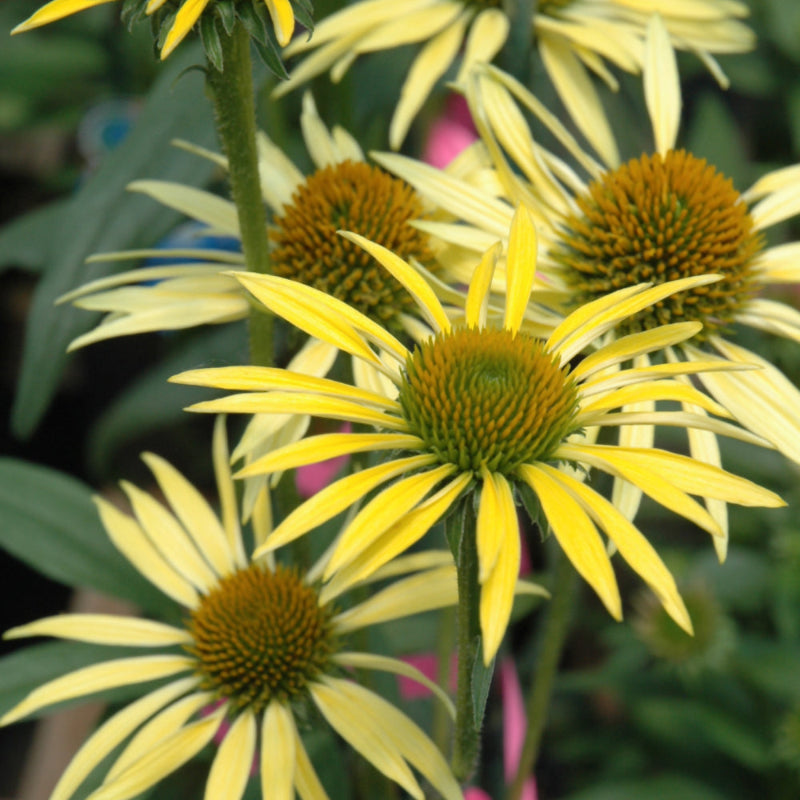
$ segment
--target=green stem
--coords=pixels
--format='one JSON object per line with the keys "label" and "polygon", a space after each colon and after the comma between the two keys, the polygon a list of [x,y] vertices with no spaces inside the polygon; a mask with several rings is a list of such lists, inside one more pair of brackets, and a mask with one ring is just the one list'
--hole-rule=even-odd
{"label": "green stem", "polygon": [[473,670],[476,658],[483,657],[479,651],[481,640],[480,634],[478,566],[476,539],[476,520],[472,495],[468,494],[462,504],[463,513],[453,514],[448,521],[448,539],[453,547],[454,542],[458,542],[457,561],[458,603],[457,611],[458,677],[456,696],[456,718],[452,762],[454,776],[463,783],[470,777],[474,769],[478,753],[481,721],[476,719],[473,690]]}
{"label": "green stem", "polygon": [[576,573],[570,560],[557,548],[552,599],[545,624],[532,687],[526,707],[528,725],[516,775],[509,791],[509,800],[519,800],[525,780],[533,771],[539,752],[556,675],[571,620],[576,581]]}
{"label": "green stem", "polygon": [[[436,649],[437,661],[436,682],[444,691],[449,693],[451,657],[455,643],[455,616],[454,609],[449,608],[442,611],[438,628],[438,637]],[[450,734],[450,717],[444,704],[434,698],[433,705],[433,714],[431,730],[433,740],[442,753],[446,753]]]}
{"label": "green stem", "polygon": [[[237,211],[245,263],[248,270],[263,274],[271,272],[264,203],[262,199],[257,158],[254,95],[249,35],[241,24],[237,24],[230,36],[222,36],[223,71],[218,71],[209,63],[207,77],[215,109],[217,129],[228,164],[228,170],[232,195]],[[251,360],[253,364],[269,366],[273,363],[272,315],[253,309],[250,313],[249,325]]]}

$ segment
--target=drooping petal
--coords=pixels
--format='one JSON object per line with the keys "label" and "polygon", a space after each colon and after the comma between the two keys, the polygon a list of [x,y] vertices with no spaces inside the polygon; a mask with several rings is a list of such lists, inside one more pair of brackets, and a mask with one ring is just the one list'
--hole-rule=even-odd
{"label": "drooping petal", "polygon": [[263,547],[259,548],[253,556],[257,557],[268,551],[284,545],[330,519],[383,483],[410,471],[431,465],[437,459],[432,455],[425,454],[394,460],[347,476],[326,487],[290,513],[276,528]]}
{"label": "drooping petal", "polygon": [[[106,775],[105,783],[110,784],[126,772],[140,759],[147,756],[163,741],[177,733],[197,712],[213,703],[214,695],[209,692],[196,692],[181,699],[167,707],[140,728],[119,755]],[[225,709],[221,708],[216,711],[218,721]]]}
{"label": "drooping petal", "polygon": [[217,751],[210,770],[204,796],[205,800],[241,800],[249,778],[256,746],[257,728],[255,716],[251,710],[243,709],[232,723]]}
{"label": "drooping petal", "polygon": [[267,800],[294,800],[295,753],[296,729],[291,711],[281,701],[273,700],[268,706],[263,716],[260,767],[262,799]]}
{"label": "drooping petal", "polygon": [[136,762],[112,783],[105,785],[90,796],[92,800],[130,800],[145,791],[176,770],[195,756],[211,741],[219,725],[220,720],[218,715],[213,715],[204,719],[191,723],[168,738]]}
{"label": "drooping petal", "polygon": [[401,786],[416,800],[423,800],[424,795],[417,782],[394,742],[387,736],[388,718],[383,715],[384,705],[389,705],[370,692],[344,680],[325,677],[321,681],[310,684],[309,688],[312,699],[329,724],[356,750],[378,770]]}
{"label": "drooping petal", "polygon": [[563,484],[597,522],[611,539],[622,556],[639,575],[644,579],[657,595],[667,611],[684,630],[692,634],[692,625],[687,611],[677,589],[674,579],[652,546],[636,527],[611,503],[584,483],[547,465],[540,465],[540,469],[549,474]]}
{"label": "drooping petal", "polygon": [[360,511],[352,522],[342,534],[327,566],[324,578],[329,579],[332,573],[354,559],[376,538],[391,526],[398,518],[412,509],[442,481],[454,473],[457,468],[451,464],[444,464],[421,473],[402,478],[396,483],[381,492]]}
{"label": "drooping petal", "polygon": [[52,0],[40,8],[26,20],[15,27],[10,33],[14,34],[24,32],[50,23],[72,15],[86,9],[112,1],[113,0]]}
{"label": "drooping petal", "polygon": [[450,330],[450,322],[438,299],[428,283],[409,264],[386,248],[352,232],[340,232],[343,237],[360,246],[380,263],[406,288],[415,300],[423,314],[436,331],[446,331]]}
{"label": "drooping petal", "polygon": [[199,678],[191,677],[175,681],[152,692],[126,706],[103,723],[85,742],[64,771],[50,796],[50,800],[69,800],[96,766],[137,728],[144,721],[173,700],[195,687]]}
{"label": "drooping petal", "polygon": [[496,560],[490,572],[481,580],[480,607],[480,621],[482,636],[484,664],[488,665],[495,656],[504,636],[510,618],[520,565],[520,534],[512,492],[508,482],[501,475],[495,475],[494,480],[497,489],[498,517],[494,522],[501,531],[500,545]]}
{"label": "drooping petal", "polygon": [[619,621],[622,617],[621,599],[612,567],[604,545],[592,521],[578,502],[569,494],[560,478],[560,473],[542,470],[541,465],[526,464],[519,467],[519,476],[534,489],[548,523],[564,552],[579,573],[594,589],[612,616]]}
{"label": "drooping petal", "polygon": [[264,0],[272,21],[278,43],[283,47],[289,44],[293,34],[295,25],[294,13],[289,0]]}
{"label": "drooping petal", "polygon": [[361,669],[371,669],[388,672],[406,677],[422,684],[438,698],[445,706],[451,717],[455,720],[455,708],[449,696],[433,681],[428,678],[419,670],[408,663],[394,658],[368,653],[340,652],[333,657],[336,662],[346,667]]}
{"label": "drooping petal", "polygon": [[454,60],[463,41],[467,23],[472,14],[462,13],[451,23],[427,42],[413,61],[401,90],[400,97],[390,124],[389,137],[390,147],[395,150],[399,149],[411,123],[436,82],[446,71]]}

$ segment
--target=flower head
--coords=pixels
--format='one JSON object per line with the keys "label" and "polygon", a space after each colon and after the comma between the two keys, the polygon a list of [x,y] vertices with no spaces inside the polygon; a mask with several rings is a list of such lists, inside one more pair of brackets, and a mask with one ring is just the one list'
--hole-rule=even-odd
{"label": "flower head", "polygon": [[[575,310],[544,341],[525,331],[525,317],[536,264],[536,237],[531,217],[523,207],[514,216],[509,237],[506,272],[508,291],[501,319],[488,300],[499,245],[486,252],[470,284],[462,322],[453,325],[432,289],[414,269],[397,256],[355,234],[342,234],[370,252],[408,288],[433,331],[410,352],[383,327],[344,304],[311,288],[270,276],[239,276],[258,300],[304,329],[369,362],[388,379],[370,391],[329,380],[315,380],[283,370],[237,367],[194,371],[175,377],[177,381],[246,392],[193,406],[193,410],[315,415],[357,423],[377,431],[313,436],[258,458],[239,474],[245,476],[297,467],[322,457],[361,452],[390,453],[382,463],[336,481],[290,514],[261,547],[264,552],[297,538],[358,500],[371,496],[338,540],[326,572],[333,587],[346,587],[368,575],[417,541],[464,493],[475,492],[478,504],[476,540],[481,588],[480,612],[485,662],[495,655],[508,623],[520,559],[514,487],[526,485],[540,500],[542,524],[548,525],[580,573],[593,586],[613,616],[621,617],[621,602],[609,557],[597,529],[598,525],[648,583],[677,623],[690,630],[690,621],[669,572],[638,529],[563,463],[579,470],[591,467],[616,475],[718,537],[721,529],[689,493],[745,504],[781,505],[782,501],[772,493],[718,469],[662,450],[591,444],[581,431],[638,422],[637,416],[614,412],[629,402],[682,399],[713,413],[724,413],[717,404],[672,377],[726,366],[716,361],[622,369],[616,365],[696,334],[700,323],[681,322],[630,335],[602,347],[572,369],[571,359],[623,320],[677,292],[716,282],[718,277],[700,276],[652,287],[647,284],[627,288]],[[735,427],[701,414],[658,412],[652,420],[720,431],[749,438]]]}
{"label": "flower head", "polygon": [[[167,18],[167,28],[161,51],[161,58],[165,59],[181,42],[199,20],[209,5],[213,8],[213,0],[206,0],[177,2],[173,0],[141,0],[142,12],[135,12],[149,15],[171,11]],[[29,18],[15,27],[11,34],[24,32],[50,23],[92,7],[106,3],[113,0],[52,0],[39,9]],[[295,19],[290,0],[263,0],[269,13],[279,44],[284,45],[290,41],[294,30]]]}
{"label": "flower head", "polygon": [[[698,381],[740,424],[800,464],[800,392],[771,363],[733,341],[736,326],[744,325],[800,341],[800,313],[785,304],[759,296],[771,283],[799,281],[794,264],[800,244],[766,246],[765,230],[795,215],[800,207],[796,166],[769,173],[742,193],[712,164],[676,146],[681,113],[681,97],[674,52],[662,21],[655,15],[649,22],[645,50],[644,88],[653,130],[654,150],[622,162],[615,160],[608,166],[599,165],[522,84],[493,66],[475,71],[467,92],[476,122],[497,173],[497,197],[392,153],[376,156],[379,162],[414,185],[421,194],[462,220],[462,225],[426,229],[454,240],[479,243],[497,235],[518,201],[527,203],[536,220],[539,237],[539,282],[529,312],[546,324],[542,309],[564,313],[642,281],[657,283],[706,274],[719,275],[719,281],[669,296],[624,321],[615,335],[657,330],[660,325],[688,320],[702,325],[693,336],[640,357],[642,366],[661,361],[731,361],[759,369],[699,373]],[[656,428],[644,418],[656,408],[651,401],[627,404],[624,411],[641,415],[642,423],[621,428],[618,441],[625,446],[651,446]],[[695,459],[719,466],[721,458],[716,433],[691,427],[688,432],[690,451]],[[540,145],[522,114],[529,111],[564,146],[568,160]],[[642,494],[617,481],[612,500],[630,519],[635,515]],[[726,535],[714,539],[719,558],[725,558],[728,524],[725,504],[709,501],[707,507]],[[697,412],[688,402],[684,409]]]}
{"label": "flower head", "polygon": [[[329,132],[318,114],[311,94],[305,94],[301,119],[304,141],[316,169],[307,177],[262,133],[258,140],[261,183],[264,199],[274,214],[270,230],[272,271],[277,275],[331,293],[396,333],[411,337],[417,332],[414,303],[398,281],[359,246],[336,235],[339,228],[355,231],[416,262],[430,265],[434,256],[427,235],[407,223],[426,216],[426,206],[409,184],[366,162],[360,147],[350,134],[338,127]],[[83,308],[107,312],[99,325],[72,341],[70,350],[114,337],[167,329],[182,329],[204,324],[220,324],[245,319],[252,309],[245,288],[233,277],[232,270],[245,269],[243,253],[201,249],[142,251],[95,256],[101,258],[173,257],[177,263],[128,271],[93,281],[65,295],[59,302],[70,301]],[[238,221],[233,203],[203,190],[161,181],[137,181],[128,188],[146,193],[167,206],[188,214],[215,232],[238,238]],[[255,417],[233,455],[261,453],[304,435],[309,418],[287,425],[278,417]],[[331,370],[339,350],[316,336],[293,357],[290,369],[320,377]],[[371,386],[376,379],[367,365],[357,360],[353,364],[357,384]],[[248,514],[262,480],[249,481],[243,510]],[[196,151],[226,168],[228,162],[216,153]]]}
{"label": "flower head", "polygon": [[[221,521],[194,487],[168,463],[150,453],[144,457],[169,505],[165,506],[132,485],[123,484],[135,516],[128,516],[101,498],[96,502],[111,541],[145,577],[182,607],[186,619],[179,625],[109,615],[69,614],[43,619],[9,631],[7,637],[47,636],[143,649],[146,654],[95,664],[60,677],[34,690],[0,720],[5,725],[55,703],[111,688],[168,679],[109,718],[78,751],[51,796],[55,800],[68,800],[106,756],[128,739],[91,798],[132,798],[149,789],[196,755],[223,728],[230,725],[211,766],[204,797],[242,798],[256,753],[262,797],[325,796],[302,740],[300,719],[317,714],[377,768],[419,800],[424,797],[411,767],[420,772],[443,797],[457,800],[462,794],[437,748],[414,723],[392,705],[347,677],[349,666],[387,671],[418,679],[449,703],[440,690],[410,665],[386,657],[344,650],[348,634],[365,626],[454,603],[456,592],[454,570],[435,552],[423,558],[425,569],[395,581],[362,603],[343,610],[321,597],[318,579],[324,561],[305,572],[276,563],[273,558],[247,558],[239,527],[222,420],[215,431],[215,463],[223,509]],[[257,543],[268,533],[268,496],[263,492],[254,528]],[[394,576],[419,570],[420,558],[414,564],[400,565]]]}

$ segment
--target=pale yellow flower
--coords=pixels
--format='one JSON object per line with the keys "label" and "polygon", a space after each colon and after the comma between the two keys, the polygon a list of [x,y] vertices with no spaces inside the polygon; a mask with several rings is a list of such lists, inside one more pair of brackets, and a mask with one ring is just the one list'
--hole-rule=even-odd
{"label": "pale yellow flower", "polygon": [[[475,74],[468,91],[478,127],[497,170],[491,191],[480,192],[432,169],[392,154],[376,155],[376,160],[412,184],[423,195],[468,224],[419,223],[420,227],[449,241],[474,242],[475,249],[498,233],[517,202],[526,202],[535,218],[539,237],[539,281],[530,312],[541,319],[542,307],[563,312],[641,280],[657,282],[702,274],[721,274],[722,281],[663,302],[621,326],[621,333],[657,329],[658,325],[685,320],[700,322],[704,328],[689,340],[642,357],[643,364],[658,360],[702,361],[727,360],[759,369],[698,374],[698,379],[711,395],[746,428],[800,464],[800,391],[770,362],[733,341],[734,325],[749,326],[800,342],[800,312],[786,304],[759,296],[774,283],[800,283],[797,270],[800,242],[766,246],[764,231],[800,212],[800,165],[770,172],[741,194],[710,163],[676,147],[681,115],[681,95],[674,53],[663,23],[655,16],[649,24],[643,84],[655,142],[654,152],[608,167],[598,164],[530,92],[515,79],[491,66]],[[691,455],[697,460],[720,465],[719,443],[713,431],[688,430]],[[644,422],[620,430],[620,443],[626,446],[650,446],[656,426]],[[556,137],[569,157],[565,158],[540,144],[522,114],[527,110]],[[641,494],[617,482],[613,501],[631,518],[637,509]],[[728,528],[725,504],[708,501],[709,510],[725,532]],[[627,406],[626,410],[645,416],[655,408],[651,402]],[[720,558],[725,556],[726,536],[715,539]]]}
{"label": "pale yellow flower", "polygon": [[[418,800],[424,797],[413,767],[447,800],[460,800],[462,794],[437,746],[404,713],[348,676],[351,668],[387,671],[423,682],[453,711],[451,701],[416,669],[394,658],[346,650],[347,636],[367,626],[455,603],[457,590],[449,553],[423,553],[395,563],[382,576],[399,578],[359,604],[347,607],[334,591],[320,596],[319,578],[327,563],[324,558],[306,573],[276,563],[272,555],[255,560],[247,556],[239,524],[222,420],[218,421],[213,451],[223,515],[220,520],[197,490],[167,462],[151,453],[143,456],[166,500],[166,506],[133,485],[122,483],[134,512],[131,517],[99,497],[95,502],[111,541],[139,572],[179,606],[186,619],[181,625],[102,614],[68,614],[42,619],[7,632],[6,637],[45,636],[139,649],[143,654],[94,664],[57,678],[34,690],[0,719],[4,726],[59,702],[114,688],[167,679],[108,718],[75,754],[49,800],[69,800],[98,765],[124,743],[90,800],[128,800],[148,790],[192,758],[214,739],[224,722],[230,725],[211,765],[204,796],[208,800],[241,800],[256,757],[262,797],[292,799],[296,793],[308,800],[327,800],[302,740],[303,720],[313,707],[340,736],[376,768]],[[269,533],[269,496],[263,492],[254,526],[257,544]]]}
{"label": "pale yellow flower", "polygon": [[[514,484],[524,484],[537,495],[543,518],[580,574],[591,584],[615,619],[621,617],[621,602],[611,563],[598,527],[615,543],[622,555],[653,589],[670,615],[688,631],[692,627],[671,575],[640,531],[600,494],[577,478],[574,469],[593,468],[619,477],[717,537],[723,532],[692,494],[748,505],[782,505],[777,495],[715,467],[659,449],[590,444],[579,432],[586,427],[626,426],[640,422],[638,416],[615,411],[630,402],[685,401],[716,415],[725,411],[678,378],[724,364],[693,362],[617,370],[622,362],[683,341],[700,331],[699,323],[680,323],[625,337],[598,349],[571,370],[570,360],[625,319],[683,289],[713,284],[717,278],[702,276],[655,287],[641,283],[574,310],[545,340],[526,334],[524,322],[536,265],[536,237],[531,216],[521,208],[514,217],[508,240],[505,305],[496,325],[488,294],[500,245],[487,250],[470,283],[462,324],[453,325],[434,292],[416,270],[391,252],[354,234],[342,234],[366,249],[407,287],[433,333],[410,352],[389,331],[335,298],[297,283],[270,276],[236,274],[257,300],[310,334],[322,338],[378,369],[391,381],[371,391],[330,380],[313,379],[286,370],[245,367],[198,370],[175,376],[174,381],[242,392],[194,406],[191,410],[265,414],[308,414],[348,421],[376,431],[315,435],[254,460],[239,476],[274,472],[349,453],[389,453],[385,461],[336,481],[291,513],[268,538],[259,553],[290,542],[355,503],[371,496],[339,538],[325,574],[338,589],[363,579],[418,541],[464,493],[480,490],[476,539],[481,587],[480,610],[484,660],[488,663],[498,650],[509,620],[520,558]],[[688,426],[753,439],[735,427],[697,412],[659,412],[647,418],[656,423]]]}

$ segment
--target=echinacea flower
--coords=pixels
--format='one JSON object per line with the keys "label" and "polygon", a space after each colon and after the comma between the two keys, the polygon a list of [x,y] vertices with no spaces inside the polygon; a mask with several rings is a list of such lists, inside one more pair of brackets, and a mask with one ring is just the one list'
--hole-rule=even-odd
{"label": "echinacea flower", "polygon": [[[681,94],[673,50],[659,17],[652,17],[648,31],[644,87],[655,140],[655,151],[607,169],[597,164],[515,79],[491,67],[475,78],[470,94],[479,129],[490,150],[511,203],[524,199],[534,207],[541,234],[540,270],[550,292],[541,301],[566,310],[645,280],[657,283],[692,275],[720,274],[719,283],[677,294],[630,318],[620,329],[621,333],[652,330],[676,321],[696,321],[704,326],[691,338],[643,357],[643,364],[657,359],[695,362],[721,359],[760,366],[752,371],[705,372],[697,376],[707,391],[739,422],[796,463],[800,463],[800,391],[769,361],[733,341],[736,325],[748,326],[800,342],[800,312],[784,303],[759,296],[772,283],[800,283],[797,270],[800,242],[766,247],[764,231],[800,212],[799,165],[770,172],[741,194],[710,162],[675,147],[681,116]],[[526,123],[517,102],[550,128],[590,180],[586,183],[573,166],[539,145]],[[689,443],[693,458],[719,465],[720,456],[717,438],[709,431],[689,430]],[[646,446],[653,441],[654,425],[646,423],[620,430],[622,445]],[[709,508],[723,529],[728,530],[725,505],[713,503]],[[625,504],[628,515],[634,514],[639,495],[629,492]],[[649,403],[631,409],[645,414],[654,407]],[[727,536],[715,540],[722,558]],[[505,157],[510,157],[524,178],[510,169]]]}
{"label": "echinacea flower", "polygon": [[399,3],[394,0],[362,0],[327,17],[317,24],[312,37],[298,37],[283,51],[286,57],[312,51],[273,92],[278,97],[330,69],[332,79],[338,82],[359,55],[409,44],[424,44],[412,63],[402,88],[400,98],[390,124],[389,139],[392,148],[396,149],[402,144],[411,123],[435,85],[455,60],[464,45],[457,81],[461,81],[474,63],[491,60],[504,44],[509,33],[509,21],[498,0],[409,0]]}
{"label": "echinacea flower", "polygon": [[[175,376],[174,381],[244,392],[193,406],[191,410],[242,413],[308,414],[348,421],[376,431],[312,436],[254,460],[239,476],[273,472],[346,453],[389,453],[387,460],[334,482],[287,516],[258,551],[262,553],[293,540],[361,499],[370,498],[339,537],[324,575],[337,587],[349,586],[409,548],[468,491],[479,492],[476,542],[479,565],[480,615],[485,663],[495,656],[508,623],[520,559],[514,484],[529,486],[541,504],[541,515],[580,574],[591,584],[615,619],[621,618],[621,599],[599,525],[682,627],[692,627],[670,573],[640,531],[595,490],[558,465],[596,469],[618,476],[717,537],[722,531],[690,493],[741,504],[782,505],[777,495],[713,466],[657,449],[588,444],[580,434],[581,428],[634,424],[640,418],[613,410],[632,402],[683,399],[712,413],[725,412],[698,391],[675,380],[658,380],[726,366],[716,361],[615,370],[617,364],[697,334],[699,322],[679,323],[628,336],[598,349],[572,370],[570,360],[623,320],[681,290],[712,283],[718,279],[704,275],[654,287],[644,284],[630,287],[576,309],[544,341],[525,332],[523,324],[536,265],[536,240],[533,221],[522,206],[512,221],[507,258],[507,294],[501,323],[495,324],[488,305],[488,294],[499,245],[488,250],[475,272],[466,301],[463,324],[453,325],[432,289],[412,267],[391,252],[355,234],[341,234],[365,248],[407,287],[433,331],[410,352],[384,328],[339,300],[304,285],[275,277],[236,274],[256,299],[308,333],[327,340],[381,370],[389,380],[370,391],[332,380],[313,379],[286,370],[244,367],[198,370]],[[755,438],[724,422],[688,412],[650,414],[652,422],[696,426],[750,439]]]}
{"label": "echinacea flower", "polygon": [[[91,800],[128,800],[149,789],[198,754],[225,726],[229,726],[210,767],[204,795],[207,800],[241,800],[255,759],[263,798],[327,798],[302,741],[303,721],[316,714],[367,760],[417,800],[424,798],[412,766],[447,800],[460,800],[462,794],[439,750],[404,713],[347,675],[350,668],[378,670],[418,678],[448,704],[442,692],[410,665],[388,657],[346,650],[347,635],[364,627],[454,603],[456,595],[455,569],[438,554],[416,554],[413,563],[392,565],[396,580],[363,602],[344,609],[339,595],[336,606],[321,598],[318,580],[324,560],[305,572],[276,563],[273,557],[248,558],[238,523],[222,420],[215,430],[214,459],[223,511],[220,520],[196,489],[171,465],[152,453],[144,456],[168,505],[132,485],[122,483],[134,512],[131,517],[99,497],[96,504],[110,539],[135,568],[182,609],[186,619],[180,624],[99,614],[68,614],[42,619],[7,632],[10,637],[44,636],[140,649],[142,654],[98,663],[67,674],[38,687],[0,719],[3,726],[57,703],[117,687],[166,680],[108,718],[79,750],[59,780],[50,800],[69,800],[92,771],[125,741]],[[260,522],[254,526],[257,543],[268,530],[268,496],[263,493]]]}
{"label": "echinacea flower", "polygon": [[[199,20],[213,0],[184,0],[179,6],[165,38],[161,51],[161,58],[165,59],[180,43]],[[12,34],[24,32],[53,22],[87,9],[109,2],[114,0],[52,0],[12,30]],[[294,31],[295,19],[290,0],[263,0],[269,13],[279,44],[284,45],[289,42]],[[144,13],[150,15],[163,8],[170,0],[149,0],[144,7]]]}
{"label": "echinacea flower", "polygon": [[[301,119],[303,138],[316,170],[305,177],[284,153],[263,134],[258,135],[259,165],[263,197],[274,215],[269,228],[272,273],[318,288],[344,301],[396,333],[412,337],[419,325],[412,315],[416,307],[404,288],[361,248],[335,234],[340,227],[360,233],[411,260],[430,265],[434,259],[427,235],[406,223],[426,215],[426,207],[411,186],[366,161],[357,141],[342,128],[327,129],[318,114],[311,94],[305,94]],[[197,262],[136,269],[92,281],[59,299],[86,309],[106,312],[98,326],[72,341],[70,350],[110,338],[166,329],[179,329],[246,319],[251,309],[247,293],[230,271],[244,268],[244,255],[216,250],[192,249],[125,252],[98,256],[94,259],[126,259],[157,256],[193,260]],[[146,193],[167,206],[187,214],[218,234],[237,237],[239,233],[235,204],[206,191],[164,181],[137,181],[129,188]],[[263,451],[303,436],[309,420],[294,419],[288,427],[283,419],[255,417],[233,455],[237,458],[260,447]],[[317,338],[307,343],[293,358],[291,369],[317,376],[327,375],[338,353],[337,348]],[[357,385],[372,386],[377,378],[367,364],[356,359],[353,363]],[[195,151],[226,168],[226,158],[201,150]],[[257,482],[250,484],[244,511],[249,511]]]}

